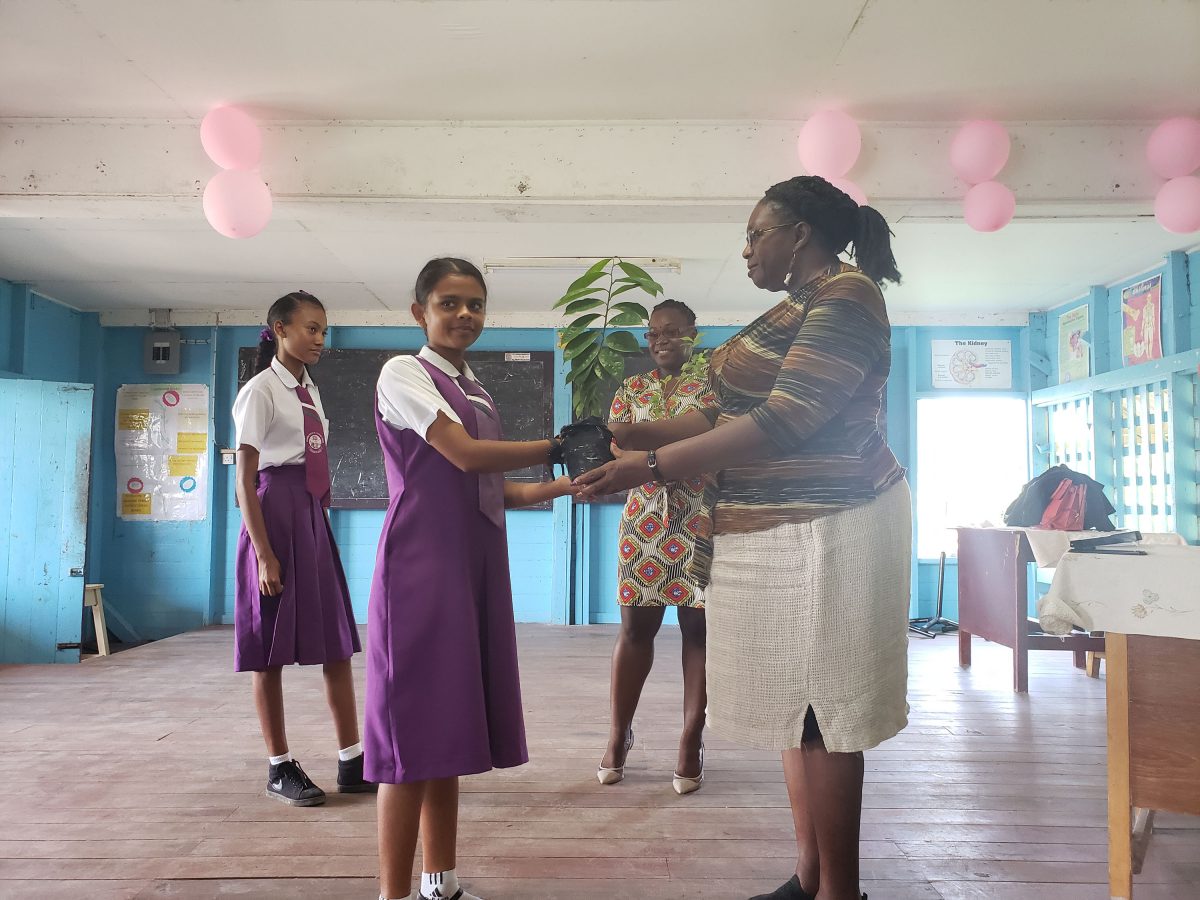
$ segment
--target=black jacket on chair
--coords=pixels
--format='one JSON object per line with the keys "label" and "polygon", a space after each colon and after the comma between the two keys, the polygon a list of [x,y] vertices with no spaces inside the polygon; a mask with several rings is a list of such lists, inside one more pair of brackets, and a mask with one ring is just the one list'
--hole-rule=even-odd
{"label": "black jacket on chair", "polygon": [[1019,496],[1005,511],[1004,520],[1007,525],[1017,527],[1033,527],[1039,524],[1055,490],[1064,479],[1086,486],[1087,495],[1083,528],[1112,532],[1115,528],[1110,518],[1115,509],[1104,493],[1103,485],[1088,476],[1074,471],[1064,465],[1059,465],[1051,468],[1034,478],[1023,487]]}

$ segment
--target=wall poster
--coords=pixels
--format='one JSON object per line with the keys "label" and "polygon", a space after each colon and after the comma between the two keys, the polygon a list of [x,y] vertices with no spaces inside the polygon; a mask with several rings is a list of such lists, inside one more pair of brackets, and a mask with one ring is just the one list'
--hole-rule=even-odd
{"label": "wall poster", "polygon": [[1122,321],[1122,344],[1124,364],[1130,366],[1162,358],[1161,325],[1161,275],[1156,275],[1123,289],[1121,297]]}
{"label": "wall poster", "polygon": [[932,340],[932,386],[936,389],[967,390],[1012,390],[1012,363],[1011,340]]}
{"label": "wall poster", "polygon": [[207,385],[123,385],[117,391],[115,445],[117,488],[117,513],[120,519],[138,521],[198,521],[206,518],[209,468],[209,398]]}

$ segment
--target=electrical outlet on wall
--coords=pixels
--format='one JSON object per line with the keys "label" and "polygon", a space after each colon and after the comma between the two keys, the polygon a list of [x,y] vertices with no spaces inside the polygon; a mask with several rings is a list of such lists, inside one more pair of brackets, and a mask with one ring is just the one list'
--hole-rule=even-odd
{"label": "electrical outlet on wall", "polygon": [[233,449],[221,449],[220,453],[221,455],[221,461],[222,465],[234,465],[236,461],[236,451]]}

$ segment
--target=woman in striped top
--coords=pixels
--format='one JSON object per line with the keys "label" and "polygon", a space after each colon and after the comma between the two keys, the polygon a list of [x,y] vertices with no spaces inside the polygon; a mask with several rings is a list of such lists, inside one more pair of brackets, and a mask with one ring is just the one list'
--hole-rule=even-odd
{"label": "woman in striped top", "polygon": [[[755,286],[787,296],[712,354],[711,382],[719,407],[663,421],[611,426],[624,451],[617,460],[578,479],[586,499],[654,480],[671,481],[712,472],[720,473],[711,495],[714,538],[698,545],[694,563],[700,572],[712,553],[711,581],[706,593],[708,724],[716,733],[753,747],[781,750],[796,831],[798,859],[794,876],[781,887],[754,900],[857,899],[864,751],[897,734],[907,723],[907,625],[911,547],[911,500],[902,470],[880,430],[879,415],[890,364],[890,326],[879,284],[899,280],[887,224],[876,210],[862,206],[820,177],[800,176],[770,188],[749,219],[743,256]],[[856,268],[837,259],[852,244]]]}

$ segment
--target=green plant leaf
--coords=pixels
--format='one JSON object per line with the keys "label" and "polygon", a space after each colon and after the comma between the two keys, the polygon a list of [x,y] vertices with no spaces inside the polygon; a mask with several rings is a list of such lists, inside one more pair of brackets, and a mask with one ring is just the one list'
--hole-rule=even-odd
{"label": "green plant leaf", "polygon": [[646,271],[635,265],[621,260],[618,264],[621,269],[627,276],[635,281],[649,293],[655,296],[659,294],[663,293],[663,289]]}
{"label": "green plant leaf", "polygon": [[575,337],[584,331],[590,323],[601,317],[599,313],[590,313],[579,317],[573,321],[564,329],[560,332],[559,345],[564,347]]}
{"label": "green plant leaf", "polygon": [[564,311],[566,315],[572,315],[605,306],[605,300],[593,297],[584,297],[568,303]]}
{"label": "green plant leaf", "polygon": [[642,322],[647,322],[651,314],[646,307],[639,303],[631,301],[623,301],[619,303],[613,304],[612,309],[623,312],[627,312],[635,314],[639,316]]}
{"label": "green plant leaf", "polygon": [[567,292],[568,293],[591,285],[607,272],[607,268],[612,259],[607,258],[599,260],[595,263],[581,276],[577,279],[568,287]]}
{"label": "green plant leaf", "polygon": [[600,414],[597,410],[594,397],[585,395],[579,395],[574,398],[574,409],[576,417],[582,417],[586,415]]}
{"label": "green plant leaf", "polygon": [[552,308],[556,309],[568,304],[580,298],[599,293],[603,294],[606,289],[602,287],[593,287],[574,290],[570,290],[557,300]]}
{"label": "green plant leaf", "polygon": [[[577,382],[573,398],[573,407],[577,415],[592,414],[601,415],[603,411],[597,401],[598,382],[594,379],[584,382]],[[593,369],[589,368],[587,372],[591,373]]]}
{"label": "green plant leaf", "polygon": [[616,378],[621,378],[624,373],[624,355],[620,352],[610,347],[606,346],[600,350],[599,357],[599,368],[610,376]]}
{"label": "green plant leaf", "polygon": [[608,321],[608,326],[613,327],[621,327],[638,326],[644,324],[645,319],[636,313],[626,311],[622,311],[611,317]]}
{"label": "green plant leaf", "polygon": [[635,282],[628,282],[616,288],[611,292],[611,297],[615,297],[621,294],[631,290],[641,289],[644,290],[643,287]]}
{"label": "green plant leaf", "polygon": [[565,380],[570,384],[587,372],[589,367],[595,360],[599,353],[600,347],[598,344],[594,344],[585,351],[571,360],[572,364],[572,369]]}
{"label": "green plant leaf", "polygon": [[628,353],[638,352],[641,348],[633,334],[627,331],[616,331],[607,335],[604,344],[605,347]]}
{"label": "green plant leaf", "polygon": [[565,346],[563,355],[565,360],[571,360],[583,353],[594,344],[600,333],[593,330],[585,331],[578,335]]}

